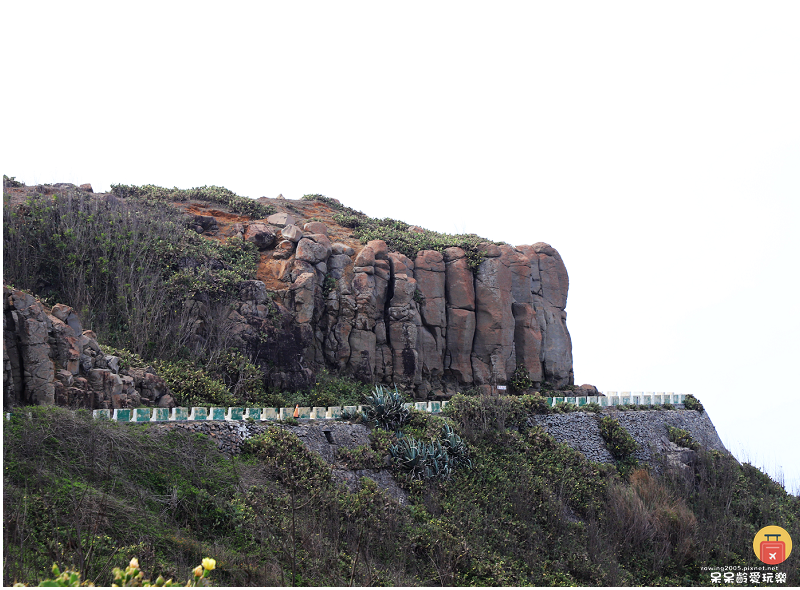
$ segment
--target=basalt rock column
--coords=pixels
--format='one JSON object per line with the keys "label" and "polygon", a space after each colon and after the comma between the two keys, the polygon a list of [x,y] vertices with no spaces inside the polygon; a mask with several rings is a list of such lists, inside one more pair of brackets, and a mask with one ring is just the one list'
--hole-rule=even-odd
{"label": "basalt rock column", "polygon": [[[388,340],[392,351],[393,379],[395,384],[409,391],[421,383],[420,337],[419,333],[422,321],[413,296],[417,290],[417,282],[413,277],[414,263],[402,254],[392,253],[391,258],[394,267],[393,278],[393,294],[387,308]],[[416,395],[424,397],[418,390]]]}
{"label": "basalt rock column", "polygon": [[443,366],[447,375],[452,377],[460,384],[469,384],[473,382],[471,359],[472,345],[475,333],[476,322],[475,315],[475,298],[474,277],[463,249],[456,247],[446,248],[442,256],[445,262],[446,328],[446,346]]}
{"label": "basalt rock column", "polygon": [[444,258],[441,253],[431,250],[425,250],[417,253],[414,265],[414,275],[421,298],[420,311],[422,327],[419,332],[419,348],[423,381],[418,387],[418,394],[426,395],[432,386],[439,387],[444,369],[444,359],[446,328],[445,286],[446,278]]}
{"label": "basalt rock column", "polygon": [[533,245],[518,248],[533,261],[538,259],[539,281],[532,279],[532,290],[537,322],[542,332],[542,345],[540,355],[543,371],[543,378],[558,388],[574,383],[572,360],[571,338],[566,326],[566,305],[569,282],[567,271],[559,253],[548,244],[540,242]]}
{"label": "basalt rock column", "polygon": [[499,247],[493,244],[484,244],[485,258],[479,267],[475,277],[476,319],[476,328],[471,358],[474,382],[488,392],[490,385],[506,383],[513,374],[515,366],[514,331],[515,324],[512,309],[512,280],[510,268],[511,246]]}
{"label": "basalt rock column", "polygon": [[542,332],[537,320],[534,304],[534,296],[532,290],[535,275],[537,285],[539,280],[538,257],[534,254],[533,260],[524,254],[523,250],[515,248],[509,255],[513,297],[512,312],[514,319],[514,340],[517,366],[521,365],[525,367],[529,376],[537,385],[543,381],[542,363],[540,359],[542,340]]}

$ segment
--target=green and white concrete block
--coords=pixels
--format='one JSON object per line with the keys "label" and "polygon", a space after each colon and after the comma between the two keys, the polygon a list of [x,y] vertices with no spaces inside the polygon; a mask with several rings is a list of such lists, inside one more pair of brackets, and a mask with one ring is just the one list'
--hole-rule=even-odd
{"label": "green and white concrete block", "polygon": [[299,414],[298,419],[310,419],[311,415],[311,407],[299,407]]}
{"label": "green and white concrete block", "polygon": [[150,408],[134,408],[133,411],[133,416],[132,421],[137,422],[149,422],[151,417],[151,413]]}
{"label": "green and white concrete block", "polygon": [[631,403],[631,392],[621,392],[620,397],[620,404],[622,405],[626,405]]}
{"label": "green and white concrete block", "polygon": [[188,420],[189,412],[188,408],[184,407],[176,407],[172,408],[170,418],[168,418],[172,421],[184,421]]}
{"label": "green and white concrete block", "polygon": [[227,415],[225,416],[225,420],[232,421],[239,421],[243,420],[244,414],[244,408],[240,407],[229,407],[227,411]]}
{"label": "green and white concrete block", "polygon": [[441,409],[444,410],[445,406],[450,402],[448,401],[442,401],[441,405]]}
{"label": "green and white concrete block", "polygon": [[585,396],[580,396],[576,398],[576,404],[580,407],[587,404],[587,397]]}
{"label": "green and white concrete block", "polygon": [[208,409],[204,407],[192,407],[188,420],[193,421],[203,421],[208,419]]}
{"label": "green and white concrete block", "polygon": [[165,421],[169,420],[169,408],[154,408],[152,414],[151,421],[156,422]]}
{"label": "green and white concrete block", "polygon": [[326,418],[331,419],[337,419],[341,418],[342,410],[341,406],[332,406],[327,408]]}
{"label": "green and white concrete block", "polygon": [[293,418],[294,416],[294,408],[280,408],[279,412],[279,416],[280,420],[284,420],[288,418]]}
{"label": "green and white concrete block", "polygon": [[679,394],[678,397],[679,401],[676,403],[683,404],[684,404],[686,396],[685,394]]}
{"label": "green and white concrete block", "polygon": [[280,417],[280,408],[263,408],[263,420],[278,420]]}
{"label": "green and white concrete block", "polygon": [[[105,419],[110,420],[112,416],[111,415],[111,410],[107,409],[97,409],[93,411],[93,419]],[[10,419],[10,412],[8,416]]]}
{"label": "green and white concrete block", "polygon": [[441,412],[441,402],[437,401],[431,401],[430,403],[429,401],[430,408],[430,412],[433,413],[437,413]]}
{"label": "green and white concrete block", "polygon": [[225,420],[225,413],[226,409],[222,407],[211,407],[208,409],[207,420],[217,421],[221,421]]}
{"label": "green and white concrete block", "polygon": [[356,406],[346,406],[342,409],[344,413],[347,413],[351,416],[355,415],[358,411],[358,407]]}
{"label": "green and white concrete block", "polygon": [[599,396],[588,396],[587,399],[587,403],[598,403]]}
{"label": "green and white concrete block", "polygon": [[563,397],[553,397],[552,399],[554,400],[553,403],[554,406],[559,403],[564,402],[565,398]]}
{"label": "green and white concrete block", "polygon": [[310,414],[310,418],[316,420],[321,420],[326,419],[327,408],[323,407],[313,407]]}
{"label": "green and white concrete block", "polygon": [[645,404],[643,405],[651,406],[653,405],[652,400],[653,396],[650,394],[645,393],[642,397],[642,401],[640,403]]}
{"label": "green and white concrete block", "polygon": [[414,408],[419,411],[426,412],[427,412],[427,408],[428,406],[427,402],[417,402],[414,404]]}
{"label": "green and white concrete block", "polygon": [[576,403],[576,397],[566,397],[566,402],[575,405]]}
{"label": "green and white concrete block", "polygon": [[610,403],[610,398],[607,396],[598,396],[598,402],[601,407],[608,407]]}
{"label": "green and white concrete block", "polygon": [[114,409],[113,416],[113,420],[119,422],[131,422],[131,409]]}
{"label": "green and white concrete block", "polygon": [[246,410],[245,417],[248,418],[259,421],[262,420],[262,408],[247,408]]}

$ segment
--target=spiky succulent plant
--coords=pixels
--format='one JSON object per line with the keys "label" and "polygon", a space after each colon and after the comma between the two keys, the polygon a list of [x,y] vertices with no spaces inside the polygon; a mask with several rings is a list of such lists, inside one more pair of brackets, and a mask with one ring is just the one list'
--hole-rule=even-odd
{"label": "spiky succulent plant", "polygon": [[452,468],[471,468],[472,464],[468,454],[468,449],[466,443],[457,435],[449,424],[444,424],[442,428],[441,437],[442,445],[448,454]]}
{"label": "spiky succulent plant", "polygon": [[404,400],[402,395],[396,390],[392,391],[378,384],[366,399],[365,417],[374,423],[376,427],[382,428],[388,430],[397,430],[410,420],[410,412],[404,405]]}

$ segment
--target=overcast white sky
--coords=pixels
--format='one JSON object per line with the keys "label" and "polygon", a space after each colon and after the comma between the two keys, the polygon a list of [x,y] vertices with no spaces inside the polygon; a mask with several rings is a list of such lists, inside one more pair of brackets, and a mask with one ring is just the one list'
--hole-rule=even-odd
{"label": "overcast white sky", "polygon": [[591,383],[606,391],[675,391],[700,397],[728,448],[800,491],[800,466],[797,398],[800,391],[798,280],[800,181],[800,5],[796,2],[279,2],[44,2],[2,2],[2,171],[28,183],[91,182],[97,192],[117,183],[189,187],[216,183],[249,197],[322,193],[375,217],[389,216],[440,231],[474,233],[517,245],[546,241],[559,250],[571,275],[567,323],[573,339],[576,383]]}

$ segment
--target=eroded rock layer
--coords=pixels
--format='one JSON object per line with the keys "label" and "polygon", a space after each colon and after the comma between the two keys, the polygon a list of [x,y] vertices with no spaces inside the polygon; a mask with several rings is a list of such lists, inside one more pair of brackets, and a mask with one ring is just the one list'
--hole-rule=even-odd
{"label": "eroded rock layer", "polygon": [[442,251],[420,250],[414,259],[389,250],[385,242],[373,239],[358,252],[346,244],[328,242],[322,226],[309,233],[286,249],[287,259],[280,271],[287,288],[277,290],[279,304],[293,314],[294,322],[308,332],[302,355],[305,363],[316,362],[369,382],[393,384],[419,398],[448,395],[474,386],[489,392],[493,386],[507,384],[521,365],[536,384],[548,382],[557,388],[573,384],[571,340],[566,326],[567,272],[559,253],[546,243],[515,247],[485,243],[485,257],[475,272],[470,269],[465,251],[455,246]]}

